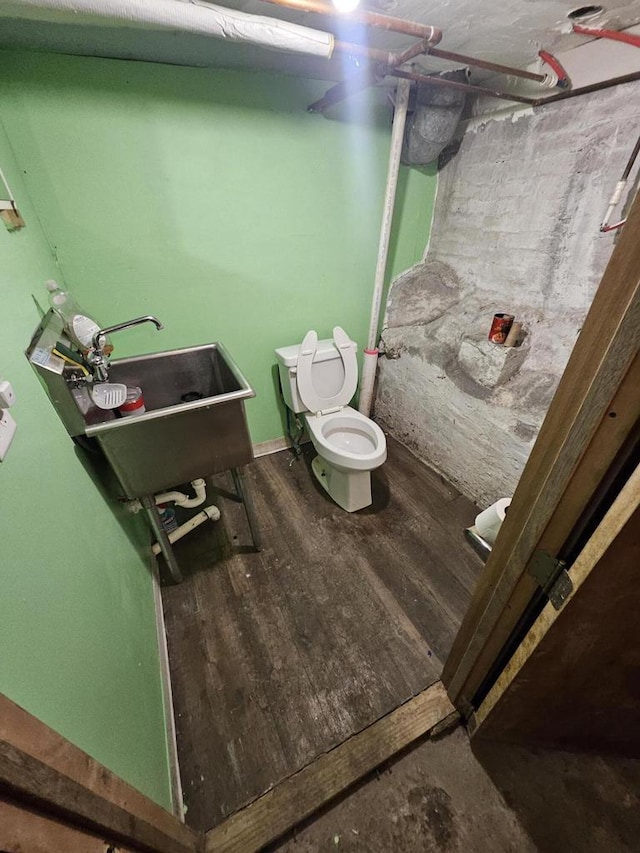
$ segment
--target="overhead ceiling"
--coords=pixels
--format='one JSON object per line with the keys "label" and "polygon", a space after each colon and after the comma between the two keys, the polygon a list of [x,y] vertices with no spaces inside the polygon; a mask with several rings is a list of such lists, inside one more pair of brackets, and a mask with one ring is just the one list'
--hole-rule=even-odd
{"label": "overhead ceiling", "polygon": [[[323,60],[279,53],[254,46],[234,44],[195,34],[166,30],[60,21],[27,20],[19,6],[11,0],[0,2],[0,47],[21,47],[74,54],[163,62],[173,64],[278,71],[329,80],[342,78],[351,60]],[[558,0],[446,0],[370,0],[365,6],[371,10],[440,27],[444,34],[440,48],[523,68],[534,62],[540,47],[554,52],[566,50],[586,42],[585,37],[571,34],[567,14],[581,4]],[[411,38],[393,33],[349,25],[344,19],[290,11],[260,0],[225,0],[225,5],[251,13],[281,18],[311,27],[331,31],[344,41],[364,41],[377,47],[396,49],[411,45]],[[640,23],[640,0],[614,0],[614,5],[606,8],[600,16],[589,20],[589,25],[619,29]],[[443,70],[452,64],[424,57],[420,62],[428,69]],[[484,76],[481,71],[475,75],[478,80]]]}

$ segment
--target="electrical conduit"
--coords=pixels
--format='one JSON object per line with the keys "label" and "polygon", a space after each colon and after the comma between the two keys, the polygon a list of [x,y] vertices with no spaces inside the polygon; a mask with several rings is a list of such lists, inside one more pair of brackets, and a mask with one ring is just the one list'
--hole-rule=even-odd
{"label": "electrical conduit", "polygon": [[362,377],[359,399],[359,411],[366,416],[370,415],[376,373],[378,352],[377,348],[379,319],[382,300],[398,178],[411,85],[409,80],[401,79],[397,88],[385,194],[372,301],[370,322],[367,343],[364,353]]}

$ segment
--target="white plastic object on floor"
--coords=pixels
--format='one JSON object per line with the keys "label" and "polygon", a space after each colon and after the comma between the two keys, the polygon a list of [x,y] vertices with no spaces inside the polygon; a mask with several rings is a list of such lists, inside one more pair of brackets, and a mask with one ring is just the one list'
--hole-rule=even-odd
{"label": "white plastic object on floor", "polygon": [[499,531],[508,511],[511,502],[511,498],[501,498],[489,507],[478,514],[475,519],[475,526],[480,536],[492,546],[494,545]]}
{"label": "white plastic object on floor", "polygon": [[117,408],[121,406],[126,400],[127,394],[127,386],[119,383],[111,383],[105,382],[94,384],[91,389],[91,397],[95,405],[99,408],[105,410]]}
{"label": "white plastic object on floor", "polygon": [[[209,506],[180,526],[175,530],[168,534],[169,543],[174,543],[189,533],[208,519],[215,521],[219,520],[220,516],[220,510],[215,506]],[[155,543],[152,547],[152,552],[156,555],[160,554],[161,549],[159,544]]]}

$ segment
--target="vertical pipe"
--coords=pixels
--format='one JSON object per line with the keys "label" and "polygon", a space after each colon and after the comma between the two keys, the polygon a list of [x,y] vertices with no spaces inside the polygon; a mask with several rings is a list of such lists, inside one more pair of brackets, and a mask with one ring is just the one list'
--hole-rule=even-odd
{"label": "vertical pipe", "polygon": [[359,411],[366,416],[370,414],[377,363],[377,347],[379,319],[383,293],[398,177],[411,84],[408,80],[400,79],[398,85],[392,131],[386,187],[379,241],[378,255],[375,273],[369,330],[365,352],[359,402]]}

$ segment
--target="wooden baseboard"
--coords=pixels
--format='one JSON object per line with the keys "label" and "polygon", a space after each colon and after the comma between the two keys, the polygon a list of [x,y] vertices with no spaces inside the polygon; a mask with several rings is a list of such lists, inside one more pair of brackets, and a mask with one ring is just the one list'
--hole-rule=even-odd
{"label": "wooden baseboard", "polygon": [[359,733],[353,736],[282,782],[262,796],[228,818],[223,823],[205,834],[205,853],[254,853],[282,835],[379,766],[455,713],[454,709],[441,682],[437,682],[421,693]]}
{"label": "wooden baseboard", "polygon": [[157,641],[159,656],[163,703],[171,788],[172,806],[173,813],[184,823],[184,813],[183,792],[179,765],[175,719],[164,615],[163,608],[157,559],[151,554],[151,565],[154,600]]}

